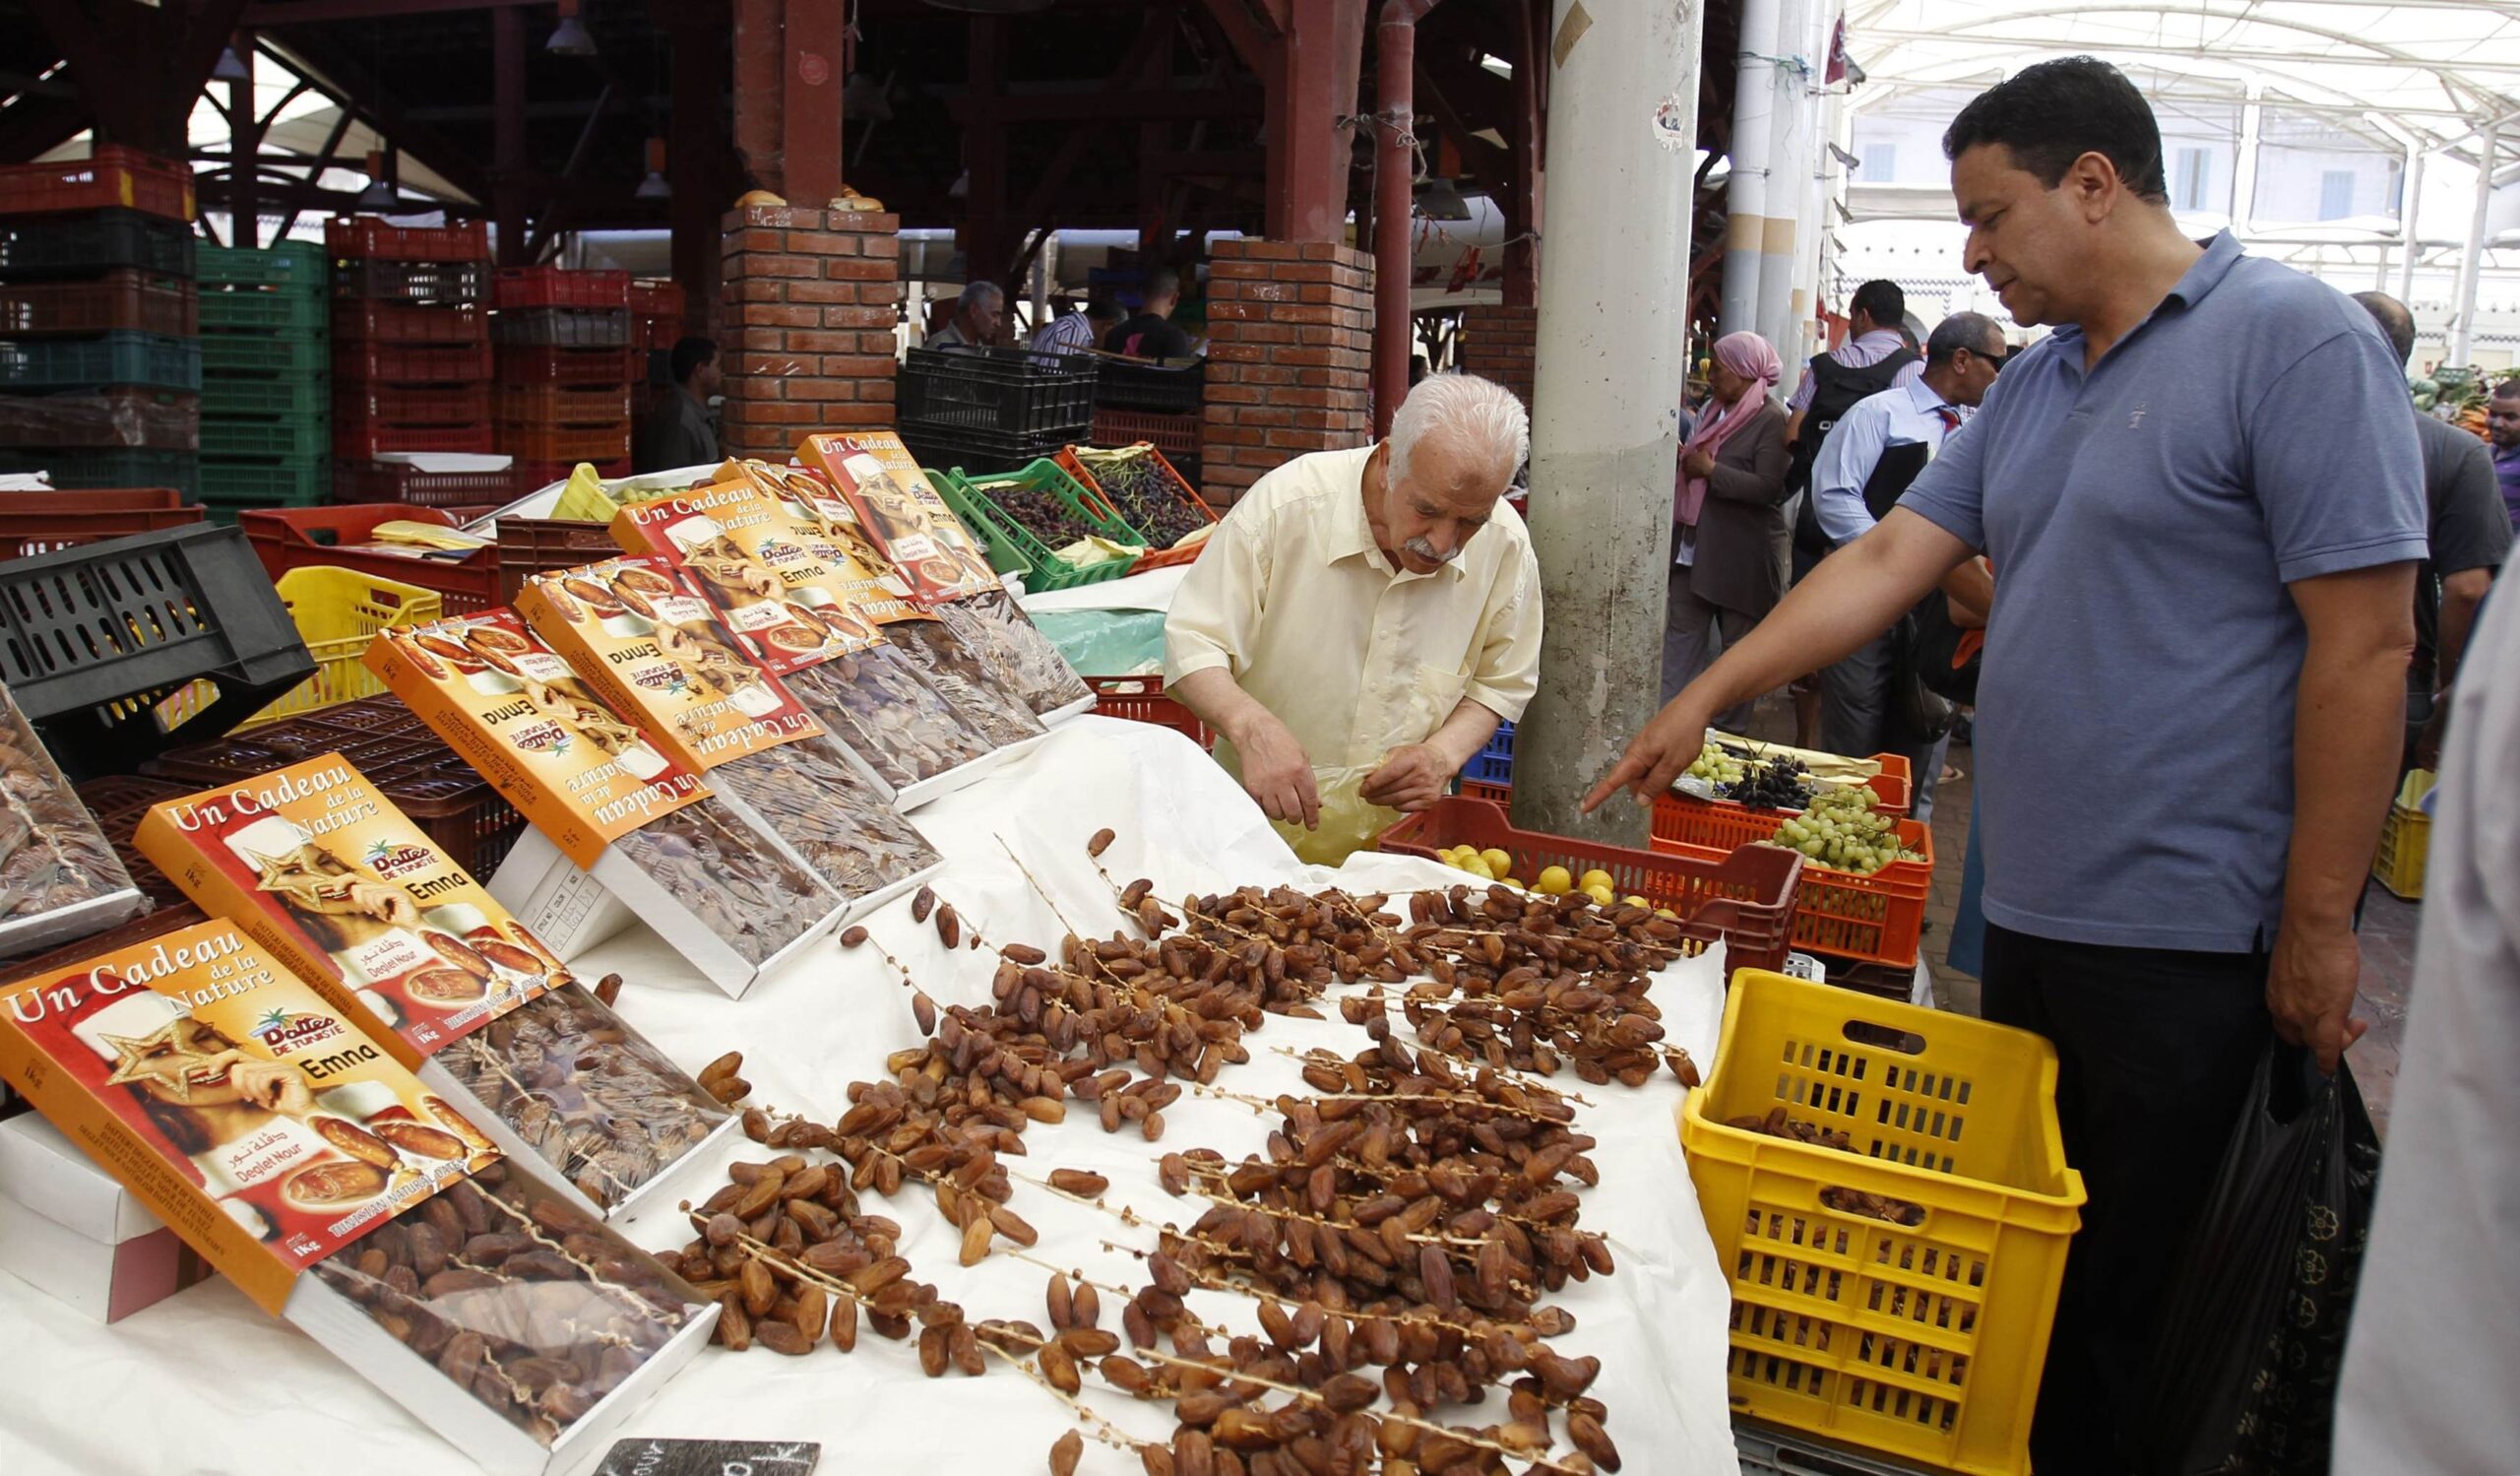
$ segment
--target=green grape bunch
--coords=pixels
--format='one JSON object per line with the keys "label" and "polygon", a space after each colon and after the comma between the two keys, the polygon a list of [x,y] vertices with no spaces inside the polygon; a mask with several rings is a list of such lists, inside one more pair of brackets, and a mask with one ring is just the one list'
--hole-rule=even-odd
{"label": "green grape bunch", "polygon": [[1813,797],[1803,813],[1783,822],[1775,839],[1822,866],[1858,874],[1870,874],[1901,859],[1922,859],[1899,845],[1896,819],[1877,813],[1870,807],[1874,798],[1867,788],[1829,790]]}

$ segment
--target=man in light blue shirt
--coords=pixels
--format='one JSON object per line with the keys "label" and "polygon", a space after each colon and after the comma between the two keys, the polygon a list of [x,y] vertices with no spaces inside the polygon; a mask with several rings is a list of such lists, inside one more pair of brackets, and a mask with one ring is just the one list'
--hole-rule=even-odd
{"label": "man in light blue shirt", "polygon": [[2397,771],[2416,564],[2426,550],[2420,455],[2393,355],[2366,313],[2342,293],[2219,236],[2203,247],[2183,236],[2170,210],[2158,128],[2140,92],[2105,62],[2078,57],[2030,67],[1974,99],[1945,134],[1971,269],[2018,321],[2057,331],[2011,361],[1984,405],[1872,531],[1825,559],[1761,624],[1656,716],[1586,802],[1659,795],[1698,752],[1707,715],[1857,649],[1982,548],[1998,573],[1980,684],[1978,811],[1986,866],[1984,1013],[2046,1036],[2057,1049],[2056,1106],[2068,1161],[2082,1173],[2090,1199],[2065,1268],[2031,1442],[2041,1476],[2122,1475],[2150,1427],[2140,1394],[2178,1250],[2199,1217],[2258,1061],[2279,1035],[2332,1067],[2362,1028],[2351,1015],[2360,961],[2352,926]]}
{"label": "man in light blue shirt", "polygon": [[[1821,447],[1811,481],[1816,517],[1834,547],[1850,544],[1869,530],[1963,420],[1963,412],[1979,406],[2004,361],[2001,326],[1980,313],[1959,313],[1942,320],[1928,339],[1922,372],[1916,380],[1861,400],[1835,424]],[[1822,673],[1819,747],[1858,758],[1894,751],[1910,759],[1915,786],[1914,818],[1929,821],[1948,734],[1907,732],[1895,721],[1890,697],[1894,653],[1892,637],[1885,632]]]}

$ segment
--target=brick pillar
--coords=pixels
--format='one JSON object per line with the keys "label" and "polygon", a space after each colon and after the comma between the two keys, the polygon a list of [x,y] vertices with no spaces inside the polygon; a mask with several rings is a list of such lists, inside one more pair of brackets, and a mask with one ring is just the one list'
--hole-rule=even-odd
{"label": "brick pillar", "polygon": [[1528,410],[1532,403],[1535,383],[1537,307],[1494,304],[1466,307],[1460,331],[1460,365],[1465,371],[1497,382],[1519,395]]}
{"label": "brick pillar", "polygon": [[720,317],[725,454],[785,462],[804,436],[817,430],[890,426],[893,420],[899,255],[897,215],[754,205],[726,214],[722,221],[723,296]]}
{"label": "brick pillar", "polygon": [[1240,239],[1216,242],[1211,259],[1208,311],[1211,338],[1202,439],[1204,496],[1221,511],[1268,471],[1301,453],[1360,446],[1372,438],[1368,402],[1372,266],[1370,255],[1338,244]]}

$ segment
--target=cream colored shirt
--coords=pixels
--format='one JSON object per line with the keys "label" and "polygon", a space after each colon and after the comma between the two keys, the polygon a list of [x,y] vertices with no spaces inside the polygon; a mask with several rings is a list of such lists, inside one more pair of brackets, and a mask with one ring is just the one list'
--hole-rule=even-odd
{"label": "cream colored shirt", "polygon": [[[1166,681],[1220,666],[1292,731],[1319,774],[1376,768],[1389,749],[1424,740],[1466,696],[1508,721],[1518,719],[1535,691],[1542,637],[1542,585],[1525,525],[1504,501],[1455,560],[1430,575],[1396,569],[1377,547],[1363,510],[1361,484],[1373,447],[1301,456],[1267,475],[1231,509],[1182,582],[1169,610],[1166,630]],[[1220,760],[1239,772],[1228,744],[1219,744]]]}

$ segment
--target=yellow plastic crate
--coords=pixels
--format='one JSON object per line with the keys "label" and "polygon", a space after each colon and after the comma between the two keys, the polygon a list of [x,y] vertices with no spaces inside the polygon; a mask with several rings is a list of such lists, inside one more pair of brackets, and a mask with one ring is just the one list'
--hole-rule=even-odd
{"label": "yellow plastic crate", "polygon": [[360,662],[375,633],[382,629],[425,623],[441,618],[442,601],[438,592],[340,567],[312,566],[288,570],[275,584],[318,669],[315,674],[240,726],[241,730],[383,692],[384,684]]}
{"label": "yellow plastic crate", "polygon": [[2431,817],[2418,806],[2436,781],[2432,770],[2411,770],[2403,779],[2401,789],[2386,817],[2371,873],[2389,893],[2408,901],[2423,900]]}
{"label": "yellow plastic crate", "polygon": [[[2049,1043],[2029,1032],[1869,997],[1755,969],[1734,974],[1713,1076],[1684,1100],[1678,1125],[1698,1197],[1733,1295],[1728,1370],[1734,1411],[1942,1469],[2012,1476],[2029,1470],[2027,1438],[2068,1246],[2086,1197],[2080,1175],[2065,1164],[2054,1107],[2055,1056]],[[1781,1107],[1796,1120],[1850,1135],[1850,1152],[1725,1125]],[[1832,1206],[1822,1197],[1840,1189],[1904,1201],[1922,1212],[1914,1226]]]}

